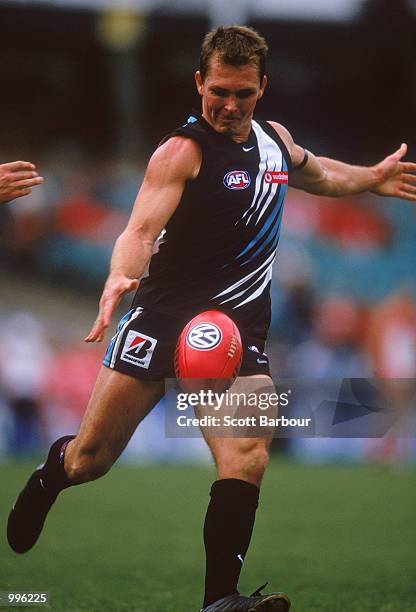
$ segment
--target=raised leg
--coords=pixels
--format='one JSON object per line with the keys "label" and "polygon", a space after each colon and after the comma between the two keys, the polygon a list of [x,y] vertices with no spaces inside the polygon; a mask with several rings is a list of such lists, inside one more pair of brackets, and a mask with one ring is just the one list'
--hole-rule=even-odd
{"label": "raised leg", "polygon": [[7,531],[7,535],[10,546],[15,552],[24,553],[31,549],[36,542],[42,530],[47,515],[58,495],[64,488],[99,478],[107,472],[120,455],[130,439],[137,426],[155,405],[165,392],[163,382],[144,382],[107,368],[102,367],[81,425],[79,434],[74,438],[70,436],[60,439],[52,445],[46,463],[35,471],[20,494],[9,516]]}

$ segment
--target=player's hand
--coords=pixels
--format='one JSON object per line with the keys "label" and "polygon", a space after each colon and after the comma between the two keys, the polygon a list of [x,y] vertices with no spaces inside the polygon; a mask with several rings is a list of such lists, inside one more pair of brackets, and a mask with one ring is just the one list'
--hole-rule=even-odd
{"label": "player's hand", "polygon": [[99,310],[97,318],[89,334],[85,339],[86,342],[101,342],[104,338],[106,331],[110,324],[113,313],[117,307],[123,295],[137,289],[139,284],[138,279],[130,279],[119,273],[110,273],[105,285],[99,304]]}
{"label": "player's hand", "polygon": [[400,148],[394,153],[387,157],[374,167],[376,178],[376,184],[372,191],[378,195],[396,197],[416,202],[416,164],[411,162],[402,162],[401,159],[407,154],[407,144],[402,144]]}
{"label": "player's hand", "polygon": [[42,183],[44,179],[36,171],[35,165],[29,162],[23,161],[17,161],[0,165],[0,204],[22,196],[29,195],[33,187]]}

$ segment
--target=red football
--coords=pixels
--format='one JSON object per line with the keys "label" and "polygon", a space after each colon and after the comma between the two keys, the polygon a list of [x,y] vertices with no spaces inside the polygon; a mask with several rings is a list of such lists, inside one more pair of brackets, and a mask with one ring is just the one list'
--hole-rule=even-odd
{"label": "red football", "polygon": [[223,392],[230,386],[240,370],[243,352],[241,339],[239,331],[233,320],[224,313],[214,310],[201,313],[188,322],[181,334],[177,343],[175,354],[175,372],[183,391],[193,392],[210,389],[214,391]]}

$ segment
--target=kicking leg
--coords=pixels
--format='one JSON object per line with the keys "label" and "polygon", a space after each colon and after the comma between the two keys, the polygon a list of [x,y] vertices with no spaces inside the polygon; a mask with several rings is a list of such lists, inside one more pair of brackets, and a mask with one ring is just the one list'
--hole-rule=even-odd
{"label": "kicking leg", "polygon": [[164,394],[164,387],[162,382],[141,381],[106,367],[102,367],[81,425],[79,434],[75,438],[69,435],[52,444],[46,463],[35,471],[20,494],[9,516],[7,532],[9,544],[14,551],[20,553],[27,552],[36,542],[42,530],[47,514],[60,491],[70,486],[98,478],[106,473],[121,454],[138,425]]}

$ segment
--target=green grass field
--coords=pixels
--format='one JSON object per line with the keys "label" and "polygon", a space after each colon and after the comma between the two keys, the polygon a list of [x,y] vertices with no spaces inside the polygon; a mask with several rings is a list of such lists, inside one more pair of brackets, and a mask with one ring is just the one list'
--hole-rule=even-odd
{"label": "green grass field", "polygon": [[[0,518],[1,524],[0,590],[49,591],[52,610],[108,612],[196,612],[201,602],[204,563],[201,530],[213,471],[208,467],[178,466],[137,467],[117,467],[100,481],[65,491],[52,511],[41,540],[30,553],[19,557],[9,550],[5,536],[5,523],[10,505],[32,466],[1,464]],[[252,591],[268,579],[270,590],[286,590],[292,599],[294,612],[416,612],[416,473],[414,469],[393,470],[379,467],[307,467],[274,459],[268,470],[252,543],[240,583],[241,592]]]}

